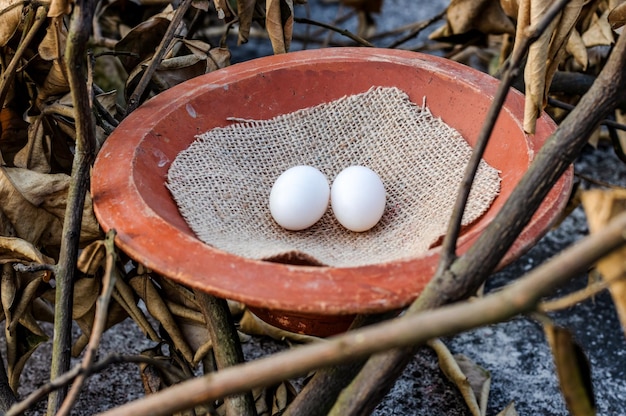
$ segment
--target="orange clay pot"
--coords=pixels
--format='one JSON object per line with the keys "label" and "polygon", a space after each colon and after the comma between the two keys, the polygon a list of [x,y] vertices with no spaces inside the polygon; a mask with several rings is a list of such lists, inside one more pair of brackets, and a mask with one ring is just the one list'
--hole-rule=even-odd
{"label": "orange clay pot", "polygon": [[[433,275],[438,259],[439,247],[407,260],[359,267],[341,268],[281,264],[247,259],[214,248],[198,240],[182,218],[165,184],[168,168],[179,152],[189,146],[197,134],[231,123],[226,119],[233,115],[248,119],[265,119],[367,90],[373,86],[395,86],[406,92],[414,103],[421,103],[425,96],[431,112],[456,129],[473,145],[480,130],[498,84],[496,79],[455,62],[414,52],[367,48],[338,48],[297,52],[262,58],[231,66],[185,82],[149,100],[125,119],[102,147],[93,170],[92,192],[96,214],[103,228],[117,230],[116,244],[131,257],[174,281],[218,296],[243,302],[269,323],[295,332],[326,336],[346,330],[355,314],[377,313],[403,308],[416,298]],[[501,192],[485,215],[464,231],[459,241],[458,253],[465,252],[492,220],[530,164],[535,153],[557,126],[545,113],[538,119],[536,134],[527,136],[522,129],[524,99],[520,93],[511,90],[484,157],[488,163],[502,172]],[[566,202],[571,188],[572,174],[571,168],[553,188],[534,217],[503,260],[501,266],[520,256],[547,231]]]}

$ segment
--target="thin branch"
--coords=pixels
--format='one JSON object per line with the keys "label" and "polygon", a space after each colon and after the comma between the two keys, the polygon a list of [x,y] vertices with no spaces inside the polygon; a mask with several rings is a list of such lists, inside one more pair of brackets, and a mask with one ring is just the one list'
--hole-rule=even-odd
{"label": "thin branch", "polygon": [[374,47],[374,45],[365,39],[347,30],[341,29],[331,25],[306,18],[299,18],[298,17],[294,18],[294,22],[305,24],[317,26],[327,29],[342,35],[349,38],[357,43],[362,46],[369,47]]}
{"label": "thin branch", "polygon": [[184,0],[178,7],[166,32],[148,66],[145,70],[137,86],[130,97],[126,114],[129,114],[133,111],[140,105],[142,97],[153,75],[169,48],[171,42],[178,30],[184,16],[191,4],[193,0]]}
{"label": "thin branch", "polygon": [[[6,412],[5,416],[14,416],[21,415],[42,400],[52,392],[65,387],[74,381],[84,370],[81,365],[77,365],[71,370],[63,374],[59,377],[46,383],[31,393],[23,400],[15,404]],[[102,360],[92,365],[89,370],[91,374],[98,373],[108,368],[112,365],[117,364],[133,363],[138,364],[146,364],[157,367],[170,372],[176,372],[181,379],[188,378],[178,368],[172,365],[167,361],[148,357],[142,355],[128,356],[117,354],[110,354]]]}
{"label": "thin branch", "polygon": [[94,325],[92,329],[84,357],[80,365],[81,371],[74,381],[69,392],[56,416],[64,416],[69,414],[74,404],[78,397],[86,379],[92,373],[91,369],[95,359],[102,335],[106,329],[108,317],[108,309],[111,297],[117,278],[117,271],[116,266],[117,256],[115,252],[114,239],[117,232],[112,228],[107,234],[105,239],[106,259],[102,293],[97,300]]}
{"label": "thin branch", "polygon": [[[95,157],[95,130],[91,110],[91,95],[86,83],[86,49],[91,31],[91,24],[97,0],[83,0],[76,2],[70,23],[65,54],[67,60],[68,78],[75,115],[76,135],[76,149],[72,169],[72,173],[63,227],[59,261],[57,267],[55,301],[54,333],[51,369],[51,380],[70,370],[71,332],[73,297],[73,285],[78,255],[78,248],[83,210],[89,182],[89,172]],[[48,402],[48,415],[56,414],[64,399],[68,389],[62,388],[51,395]]]}
{"label": "thin branch", "polygon": [[533,311],[542,298],[574,276],[585,271],[588,266],[626,243],[626,213],[622,213],[597,233],[586,237],[502,290],[477,300],[462,302],[427,311],[418,315],[409,315],[330,338],[328,342],[307,344],[263,358],[232,367],[178,384],[160,392],[105,412],[101,416],[167,415],[230,395],[273,384],[283,380],[303,375],[310,371],[332,365],[343,364],[394,348],[420,345],[433,338],[455,334],[474,328],[510,319],[520,314]]}
{"label": "thin branch", "polygon": [[595,296],[596,295],[609,288],[615,283],[620,283],[626,280],[626,275],[622,276],[622,277],[608,281],[603,279],[593,283],[580,290],[568,294],[560,298],[551,300],[545,301],[538,305],[538,311],[544,313],[556,311],[568,308],[573,306]]}
{"label": "thin branch", "polygon": [[[548,105],[561,109],[568,111],[572,111],[575,107],[574,105],[549,97],[548,100]],[[626,125],[622,124],[610,119],[604,119],[600,124],[619,130],[626,131]]]}
{"label": "thin branch", "polygon": [[441,19],[446,15],[447,8],[442,11],[429,19],[421,22],[406,35],[402,38],[398,39],[388,46],[388,48],[396,48],[400,46],[408,41],[417,37],[422,31]]}
{"label": "thin branch", "polygon": [[[243,354],[236,329],[226,301],[226,300],[204,293],[198,290],[194,290],[195,298],[204,317],[213,347],[214,358],[219,371],[238,364],[244,361]],[[227,416],[256,416],[256,411],[254,401],[251,391],[246,393],[225,397],[224,402]]]}

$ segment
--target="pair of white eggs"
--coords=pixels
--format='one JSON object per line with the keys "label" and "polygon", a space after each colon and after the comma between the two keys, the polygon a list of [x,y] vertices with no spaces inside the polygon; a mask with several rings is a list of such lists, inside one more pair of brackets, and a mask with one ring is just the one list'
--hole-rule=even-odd
{"label": "pair of white eggs", "polygon": [[325,175],[316,168],[311,166],[302,165],[290,168],[280,175],[271,189],[269,201],[270,212],[275,221],[285,229],[297,231],[306,229],[313,225],[324,215],[330,202],[333,213],[340,224],[351,231],[360,232],[369,230],[378,223],[384,212],[386,201],[386,196],[384,186],[378,175],[370,169],[364,166],[351,166],[341,171],[335,178],[331,188]]}

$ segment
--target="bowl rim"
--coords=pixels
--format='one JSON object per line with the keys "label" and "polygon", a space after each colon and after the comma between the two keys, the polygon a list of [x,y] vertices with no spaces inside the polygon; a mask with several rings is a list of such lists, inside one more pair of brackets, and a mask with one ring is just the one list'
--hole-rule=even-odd
{"label": "bowl rim", "polygon": [[[157,214],[144,199],[135,180],[136,158],[141,156],[140,149],[145,140],[156,140],[151,126],[188,102],[190,95],[225,87],[234,80],[255,76],[261,67],[264,72],[304,65],[341,60],[345,62],[381,61],[450,73],[450,77],[484,90],[492,97],[499,81],[488,75],[450,60],[415,52],[385,49],[344,47],[301,51],[259,58],[230,66],[187,81],[153,97],[124,119],[106,141],[98,154],[93,170],[91,187],[95,214],[104,230],[116,229],[116,244],[129,256],[149,268],[180,283],[221,297],[240,301],[253,307],[323,315],[373,313],[404,307],[412,301],[434,273],[440,246],[416,257],[386,263],[344,268],[289,265],[245,258],[216,249],[181,231]],[[573,171],[571,166],[557,183],[502,261],[501,267],[523,254],[549,229],[567,202],[572,183]],[[465,252],[487,225],[473,229],[459,239],[458,252]],[[539,119],[547,131],[555,130],[556,125],[544,112]],[[506,102],[524,100],[522,93],[512,89]],[[342,292],[346,302],[330,298],[327,291]],[[547,137],[534,136],[532,146],[540,147]],[[306,297],[293,297],[299,291],[306,291]],[[360,288],[355,279],[365,282]],[[514,111],[505,103],[505,111]],[[171,241],[163,236],[177,236]]]}

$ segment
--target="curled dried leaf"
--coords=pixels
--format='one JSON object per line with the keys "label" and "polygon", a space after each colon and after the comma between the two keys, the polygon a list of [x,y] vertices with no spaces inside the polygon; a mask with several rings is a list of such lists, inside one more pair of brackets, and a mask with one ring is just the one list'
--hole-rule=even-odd
{"label": "curled dried leaf", "polygon": [[83,273],[89,275],[94,275],[97,271],[99,269],[104,266],[106,256],[106,252],[104,244],[104,240],[97,240],[85,247],[81,252],[78,259],[77,264],[78,269]]}
{"label": "curled dried leaf", "polygon": [[247,309],[239,321],[239,328],[244,334],[263,336],[268,336],[277,340],[289,340],[295,342],[304,343],[320,341],[323,339],[312,336],[299,334],[280,329],[266,323],[252,313]]}
{"label": "curled dried leaf", "polygon": [[64,15],[68,15],[71,11],[71,4],[74,3],[70,0],[51,0],[50,7],[48,13],[48,17],[54,17],[52,18],[60,17]]}
{"label": "curled dried leaf", "polygon": [[4,47],[13,36],[22,22],[22,12],[25,3],[20,0],[0,0],[0,47]]}
{"label": "curled dried leaf", "polygon": [[289,51],[292,36],[294,19],[293,0],[266,0],[266,28],[275,54],[285,53]]}
{"label": "curled dried leaf", "polygon": [[448,7],[446,13],[447,23],[432,34],[430,39],[441,39],[456,35],[460,35],[477,31],[484,34],[501,34],[506,33],[515,34],[515,27],[511,19],[505,12],[502,7],[500,2],[496,2],[489,0],[453,0]]}
{"label": "curled dried leaf", "polygon": [[[17,236],[26,240],[36,246],[60,246],[60,241],[65,213],[70,177],[64,174],[45,174],[19,168],[0,168],[0,196],[3,202],[2,209],[17,231]],[[85,244],[98,238],[101,234],[100,228],[93,212],[91,198],[87,196],[84,209],[80,239],[81,243]]]}
{"label": "curled dried leaf", "polygon": [[148,275],[141,275],[132,278],[129,283],[133,289],[142,299],[151,315],[159,321],[172,340],[176,348],[188,362],[192,362],[194,354],[192,350],[180,329],[177,322]]}
{"label": "curled dried leaf", "polygon": [[54,264],[54,259],[44,255],[32,244],[29,242],[20,238],[14,237],[6,237],[0,236],[0,264],[13,263],[19,262],[24,263]]}
{"label": "curled dried leaf", "polygon": [[544,328],[548,342],[551,348],[561,389],[563,395],[567,406],[572,415],[577,416],[588,416],[595,415],[595,403],[592,384],[590,364],[583,350],[575,341],[570,331],[564,328],[557,327],[547,323]]}
{"label": "curled dried leaf", "polygon": [[608,9],[599,18],[595,13],[592,17],[591,23],[589,27],[582,35],[582,40],[586,47],[601,46],[608,46],[613,44],[615,40],[611,26],[608,21]]}
{"label": "curled dried leaf", "polygon": [[486,413],[491,378],[490,373],[479,366],[466,356],[462,355],[453,355],[440,339],[435,339],[428,342],[428,345],[436,352],[441,370],[457,387],[461,393],[470,411],[473,416],[484,416]]}
{"label": "curled dried leaf", "polygon": [[[589,225],[590,230],[593,234],[602,228],[615,216],[626,211],[626,189],[614,189],[609,191],[597,190],[593,190],[587,191],[582,194],[582,200]],[[624,260],[626,257],[626,247],[615,251],[598,262],[597,268],[604,280],[610,283],[609,289],[621,323],[624,334],[626,335],[626,263]]]}
{"label": "curled dried leaf", "polygon": [[586,48],[578,31],[574,29],[571,34],[566,45],[566,50],[585,71],[588,65],[589,60]]}
{"label": "curled dried leaf", "polygon": [[256,0],[236,0],[237,7],[237,11],[239,20],[239,25],[238,44],[240,45],[246,43],[248,40],[255,10]]}
{"label": "curled dried leaf", "polygon": [[612,29],[615,30],[625,25],[626,23],[626,2],[617,5],[613,10],[611,10],[608,15],[608,21]]}
{"label": "curled dried leaf", "polygon": [[[554,30],[557,28],[558,20],[554,18],[547,28],[541,35],[530,47],[528,53],[528,57],[524,73],[525,87],[526,85],[525,94],[524,129],[529,134],[535,133],[535,127],[536,121],[543,107],[550,47],[550,43]],[[530,3],[530,25],[533,25],[542,19],[551,4],[551,0],[532,0]]]}

